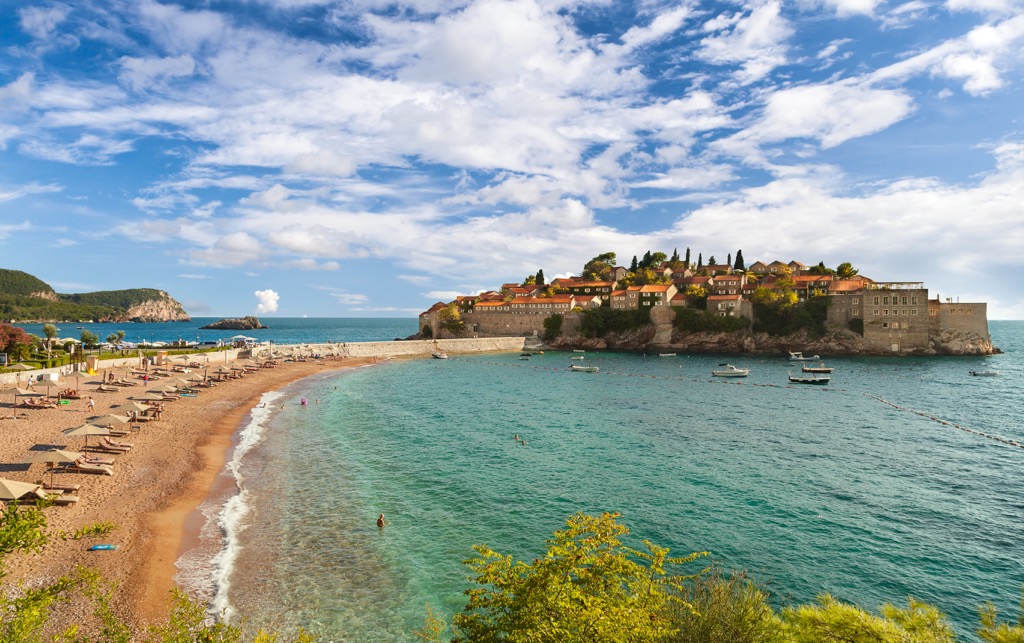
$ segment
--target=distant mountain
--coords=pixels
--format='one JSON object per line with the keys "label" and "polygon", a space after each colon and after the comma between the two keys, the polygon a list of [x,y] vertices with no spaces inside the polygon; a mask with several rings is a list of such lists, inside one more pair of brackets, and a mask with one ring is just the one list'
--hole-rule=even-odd
{"label": "distant mountain", "polygon": [[179,303],[166,292],[156,289],[133,289],[75,294],[58,294],[50,285],[30,274],[16,270],[0,269],[0,319],[15,322],[103,321],[108,322],[141,321],[189,321],[190,317]]}

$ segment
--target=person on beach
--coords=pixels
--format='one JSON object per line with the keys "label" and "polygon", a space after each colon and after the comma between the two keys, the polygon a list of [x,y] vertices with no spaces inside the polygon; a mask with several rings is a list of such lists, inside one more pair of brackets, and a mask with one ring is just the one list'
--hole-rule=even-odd
{"label": "person on beach", "polygon": [[383,528],[387,523],[387,522],[383,513],[381,513],[378,518],[377,520],[377,524],[378,528]]}
{"label": "person on beach", "polygon": [[91,412],[95,410],[95,402],[92,397],[89,397],[87,403],[87,409],[90,413]]}

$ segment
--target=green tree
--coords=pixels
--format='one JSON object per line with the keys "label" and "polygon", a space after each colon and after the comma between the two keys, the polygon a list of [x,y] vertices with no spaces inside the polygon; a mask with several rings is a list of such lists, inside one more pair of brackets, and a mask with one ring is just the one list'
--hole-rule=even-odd
{"label": "green tree", "polygon": [[769,604],[767,593],[743,573],[726,574],[716,566],[708,573],[697,576],[684,584],[682,598],[688,607],[681,609],[671,604],[672,619],[679,631],[671,640],[680,643],[787,643],[783,623]]}
{"label": "green tree", "polygon": [[585,279],[595,281],[611,281],[613,277],[613,270],[617,255],[613,252],[608,252],[599,255],[587,262],[584,267],[581,274]]}
{"label": "green tree", "polygon": [[838,265],[835,272],[837,278],[843,280],[851,279],[859,273],[859,270],[854,268],[850,262],[843,262]]}
{"label": "green tree", "polygon": [[808,271],[810,275],[814,275],[823,276],[828,275],[835,276],[836,271],[825,266],[823,261],[818,264],[814,266]]}
{"label": "green tree", "polygon": [[706,309],[707,299],[709,295],[709,291],[704,287],[694,284],[690,284],[686,289],[684,293],[687,299],[687,304],[691,307],[695,308]]}
{"label": "green tree", "polygon": [[99,339],[96,334],[88,330],[83,330],[80,336],[80,339],[84,347],[90,347],[94,346],[99,343]]}
{"label": "green tree", "polygon": [[1015,625],[998,621],[998,613],[994,605],[990,602],[986,602],[979,610],[979,614],[981,626],[977,632],[981,639],[990,643],[1024,643],[1024,588],[1022,588],[1022,596],[1020,604],[1021,612]]}
{"label": "green tree", "polygon": [[737,251],[736,259],[734,265],[734,269],[738,271],[744,272],[746,269],[741,249]]}
{"label": "green tree", "polygon": [[703,266],[702,253],[698,253],[698,259],[697,266],[698,270],[702,268]]}
{"label": "green tree", "polygon": [[690,249],[691,248],[687,247],[685,253],[684,265],[688,268],[690,267],[690,262],[691,254]]}
{"label": "green tree", "polygon": [[560,335],[563,321],[563,316],[560,314],[555,314],[543,319],[543,325],[545,330],[544,335],[545,341],[552,341]]}
{"label": "green tree", "polygon": [[536,274],[535,279],[535,283],[542,286],[546,284],[544,273],[542,269],[539,269]]}
{"label": "green tree", "polygon": [[458,306],[455,302],[451,302],[443,308],[438,311],[438,318],[441,326],[453,334],[462,334],[465,330],[465,323],[461,318],[461,314]]}
{"label": "green tree", "polygon": [[42,326],[42,331],[46,338],[47,361],[49,361],[51,352],[52,344],[57,335],[57,329],[55,325],[51,323],[47,323]]}
{"label": "green tree", "polygon": [[880,609],[880,615],[873,614],[857,606],[842,602],[826,594],[819,597],[817,604],[809,604],[783,610],[782,618],[785,623],[789,640],[795,643],[819,643],[823,641],[840,641],[854,643],[945,643],[956,641],[953,631],[945,617],[934,607],[909,598],[907,608],[898,608],[890,604],[883,605]]}
{"label": "green tree", "polygon": [[632,272],[635,273],[639,268],[638,260],[636,255],[634,255],[629,269],[631,273]]}
{"label": "green tree", "polygon": [[686,577],[678,573],[681,567],[707,554],[701,551],[682,558],[669,558],[669,550],[644,541],[646,552],[624,546],[621,540],[629,530],[617,521],[618,514],[606,513],[599,517],[578,514],[568,519],[565,528],[554,533],[543,556],[528,564],[500,554],[483,545],[474,546],[477,556],[465,562],[473,574],[474,587],[466,591],[469,600],[464,611],[453,618],[454,641],[576,642],[607,641],[667,641],[675,630],[668,616],[668,605],[680,602],[679,589]]}
{"label": "green tree", "polygon": [[526,277],[522,283],[523,286],[532,285],[536,283],[536,274],[531,274]]}

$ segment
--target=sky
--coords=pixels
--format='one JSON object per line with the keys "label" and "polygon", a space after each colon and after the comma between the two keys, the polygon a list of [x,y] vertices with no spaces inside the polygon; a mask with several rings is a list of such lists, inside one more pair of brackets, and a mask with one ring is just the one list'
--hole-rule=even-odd
{"label": "sky", "polygon": [[1024,318],[1024,0],[818,0],[723,2],[480,0],[466,1],[274,0],[6,2],[0,11],[0,267],[28,271],[64,293],[146,287],[167,290],[193,316],[413,317],[434,303],[516,282],[542,269],[548,279],[579,273],[586,260],[611,250],[623,266],[649,250],[724,261],[741,251],[746,262],[850,263],[875,281],[923,282],[934,297],[987,304],[990,320]]}

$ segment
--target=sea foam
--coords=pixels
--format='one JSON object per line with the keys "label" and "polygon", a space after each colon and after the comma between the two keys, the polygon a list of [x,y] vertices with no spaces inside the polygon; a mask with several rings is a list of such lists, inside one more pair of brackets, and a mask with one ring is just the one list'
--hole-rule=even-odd
{"label": "sea foam", "polygon": [[178,570],[175,581],[191,595],[210,604],[210,612],[229,620],[234,613],[229,601],[230,579],[239,551],[239,536],[245,528],[245,518],[250,511],[249,497],[241,469],[241,465],[247,454],[262,442],[274,402],[285,394],[279,391],[273,391],[262,394],[258,406],[250,410],[250,422],[239,432],[239,440],[222,474],[234,482],[225,492],[212,495],[198,507],[205,520],[199,534],[199,544],[181,556],[176,563]]}

